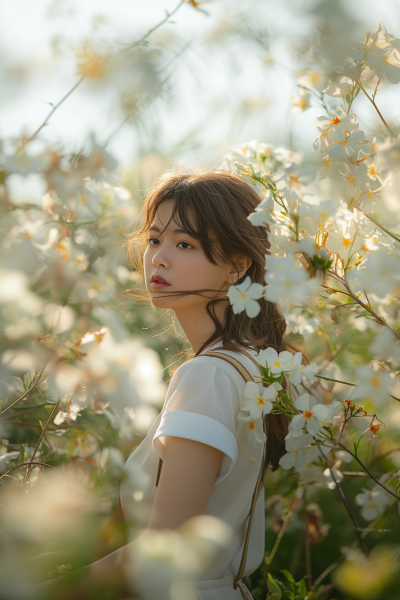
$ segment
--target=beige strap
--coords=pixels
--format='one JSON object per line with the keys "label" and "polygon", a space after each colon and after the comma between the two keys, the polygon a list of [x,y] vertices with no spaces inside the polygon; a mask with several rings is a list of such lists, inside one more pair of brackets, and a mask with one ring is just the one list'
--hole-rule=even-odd
{"label": "beige strap", "polygon": [[[262,480],[264,472],[265,456],[265,445],[264,445],[262,461],[255,488],[253,493],[251,506],[249,514],[249,519],[244,544],[240,565],[233,584],[234,589],[238,588],[238,583],[241,579],[244,572],[252,524],[257,500],[263,488],[264,483]],[[222,353],[214,351],[212,352],[202,354],[199,356],[212,356],[224,359],[232,364],[238,371],[246,382],[254,380],[242,364],[236,359],[226,354],[222,356]],[[261,371],[259,364],[245,351],[242,352],[250,357],[260,370]],[[264,417],[263,422],[263,428],[265,434],[266,432],[266,423]]]}

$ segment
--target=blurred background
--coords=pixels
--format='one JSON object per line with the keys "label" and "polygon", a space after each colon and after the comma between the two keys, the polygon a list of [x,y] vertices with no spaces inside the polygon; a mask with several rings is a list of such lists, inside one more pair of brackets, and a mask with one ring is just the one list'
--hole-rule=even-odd
{"label": "blurred background", "polygon": [[[301,89],[322,90],[334,65],[346,58],[346,45],[361,39],[383,21],[391,34],[400,38],[400,2],[393,0],[378,3],[372,0],[214,0],[194,1],[152,0],[148,2],[121,0],[18,0],[0,3],[0,155],[1,173],[2,233],[0,303],[3,328],[1,334],[0,477],[16,466],[15,480],[8,482],[2,525],[0,576],[5,600],[18,596],[14,586],[25,560],[69,549],[76,557],[43,562],[42,578],[58,575],[102,557],[126,543],[127,529],[118,507],[118,487],[127,457],[152,424],[162,406],[171,369],[176,368],[190,350],[171,312],[161,313],[128,293],[144,293],[139,271],[128,260],[125,246],[131,232],[138,228],[143,198],[155,178],[181,160],[216,167],[230,150],[252,140],[280,146],[302,154],[306,165],[316,165],[319,159],[312,152],[315,118],[325,113],[317,93],[302,96]],[[272,571],[287,568],[299,579],[307,571],[303,549],[305,521],[312,544],[320,544],[311,557],[315,578],[354,542],[354,531],[336,493],[323,487],[310,491],[309,506],[293,516]],[[293,473],[279,471],[268,478],[266,548],[270,549],[285,517],[296,485]],[[340,347],[328,314],[323,335],[312,336],[299,326],[291,339],[316,358]],[[346,351],[335,362],[349,370],[348,357],[368,360],[367,344],[377,335],[372,325],[359,320]],[[39,483],[48,471],[38,468],[27,471],[19,466],[34,457],[60,469],[69,464],[74,470],[41,497]],[[360,94],[352,106],[365,133],[383,139],[385,134],[372,105]],[[379,108],[397,132],[400,113],[397,86],[380,84]],[[369,589],[350,582],[333,592],[336,599],[364,598]],[[266,597],[266,579],[262,565],[248,582],[256,600]],[[312,44],[318,27],[323,36],[328,24],[332,35],[326,38],[326,55],[315,56]],[[39,488],[17,514],[12,499],[30,486]],[[398,516],[391,513],[385,525],[398,536],[388,542],[399,542]],[[376,561],[377,592],[384,590],[386,572]],[[45,364],[48,374],[36,388],[34,376]],[[362,481],[349,481],[350,497],[361,491]],[[372,437],[368,450],[370,460],[380,440]],[[381,455],[392,451],[389,443],[379,448]],[[394,465],[380,463],[381,476]],[[394,430],[400,424],[398,410],[391,425]],[[313,500],[324,508],[320,515]],[[45,161],[47,176],[40,173]],[[392,461],[400,468],[398,454]],[[66,489],[72,497],[71,511]],[[383,537],[370,535],[378,543]]]}

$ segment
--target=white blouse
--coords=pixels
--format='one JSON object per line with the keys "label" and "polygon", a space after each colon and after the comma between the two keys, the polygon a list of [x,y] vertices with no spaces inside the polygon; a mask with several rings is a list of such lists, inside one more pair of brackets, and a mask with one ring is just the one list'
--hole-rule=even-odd
{"label": "white blouse", "polygon": [[[146,528],[150,520],[159,460],[163,458],[165,437],[169,435],[198,441],[221,450],[224,455],[205,513],[216,517],[227,523],[235,533],[229,546],[225,547],[199,579],[198,598],[226,599],[251,598],[249,591],[242,583],[235,591],[232,583],[239,569],[252,499],[263,456],[263,447],[254,448],[248,438],[245,427],[238,429],[237,415],[244,396],[245,381],[233,366],[222,359],[199,355],[179,367],[171,379],[162,411],[151,426],[149,432],[128,458],[126,468],[128,475],[122,483],[120,490],[122,511],[127,522],[131,521],[141,528]],[[248,548],[244,575],[251,575],[262,562],[265,552],[265,498],[263,489],[257,501]],[[236,358],[248,371],[252,377],[261,373],[250,358],[239,352],[222,351]],[[221,342],[217,342],[202,352],[207,352],[222,346]],[[257,351],[246,349],[254,358]],[[205,590],[213,590],[212,596]]]}

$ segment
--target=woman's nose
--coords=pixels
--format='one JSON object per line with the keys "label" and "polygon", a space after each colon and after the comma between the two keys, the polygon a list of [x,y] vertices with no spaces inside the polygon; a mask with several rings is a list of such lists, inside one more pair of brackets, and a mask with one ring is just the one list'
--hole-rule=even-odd
{"label": "woman's nose", "polygon": [[162,266],[167,269],[170,265],[169,261],[166,255],[165,250],[160,248],[154,255],[152,260],[153,264],[156,268]]}

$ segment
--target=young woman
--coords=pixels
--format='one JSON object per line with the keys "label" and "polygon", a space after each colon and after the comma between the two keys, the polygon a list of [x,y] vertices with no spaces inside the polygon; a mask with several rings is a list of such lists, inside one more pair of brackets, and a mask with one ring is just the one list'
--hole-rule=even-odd
{"label": "young woman", "polygon": [[[143,225],[131,241],[131,249],[138,252],[148,294],[154,306],[173,310],[193,350],[192,356],[175,371],[170,381],[163,409],[144,438],[129,456],[126,467],[134,476],[125,478],[120,487],[122,511],[127,522],[132,521],[145,530],[174,530],[192,517],[205,514],[219,518],[229,525],[234,533],[231,543],[221,551],[195,584],[197,597],[201,600],[225,600],[252,599],[250,592],[237,576],[240,570],[253,495],[262,464],[276,470],[285,451],[284,439],[288,431],[288,419],[283,415],[266,415],[264,425],[267,440],[265,445],[252,444],[244,427],[240,427],[237,418],[246,383],[233,365],[220,358],[203,355],[214,350],[237,359],[253,378],[260,373],[255,357],[260,350],[270,346],[280,352],[286,349],[283,340],[286,324],[278,306],[260,298],[261,311],[255,318],[248,318],[245,312],[234,314],[227,293],[230,286],[240,284],[247,276],[264,286],[265,254],[269,253],[268,227],[254,227],[247,218],[261,201],[257,193],[238,176],[224,171],[181,171],[177,169],[165,174],[157,180],[145,199]],[[242,576],[249,575],[262,563],[265,550],[265,519],[263,477],[255,506]],[[117,570],[124,552],[123,548],[81,570],[93,581],[105,581]],[[51,591],[52,581],[37,587]],[[138,490],[139,480],[148,482]]]}
{"label": "young woman", "polygon": [[[209,589],[215,599],[252,598],[242,582],[233,586],[241,561],[252,497],[264,455],[264,447],[253,447],[244,428],[238,428],[237,418],[246,383],[233,365],[217,357],[203,356],[205,352],[223,348],[222,352],[239,360],[252,377],[260,374],[255,358],[259,350],[272,346],[279,352],[285,349],[283,338],[286,325],[278,306],[261,298],[261,312],[251,320],[244,312],[235,315],[226,293],[230,286],[239,284],[249,275],[253,282],[264,283],[265,258],[270,246],[266,227],[254,227],[247,218],[260,202],[258,194],[238,176],[225,171],[201,171],[183,172],[174,169],[158,179],[145,200],[143,225],[132,242],[136,249],[145,246],[142,263],[146,287],[152,302],[156,307],[173,310],[193,350],[193,356],[176,370],[170,382],[163,409],[144,438],[127,460],[127,469],[140,469],[148,475],[148,484],[141,489],[139,507],[133,499],[133,490],[127,481],[121,485],[121,505],[126,520],[141,521],[141,526],[156,530],[175,529],[191,517],[203,514],[213,515],[228,523],[235,533],[233,540],[195,584],[198,598],[211,598]],[[248,576],[261,564],[264,556],[265,518],[263,489],[256,504],[244,572]],[[267,415],[266,420],[267,443],[264,469],[270,464],[275,471],[285,450],[284,438],[287,433],[288,419],[283,415]]]}

